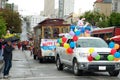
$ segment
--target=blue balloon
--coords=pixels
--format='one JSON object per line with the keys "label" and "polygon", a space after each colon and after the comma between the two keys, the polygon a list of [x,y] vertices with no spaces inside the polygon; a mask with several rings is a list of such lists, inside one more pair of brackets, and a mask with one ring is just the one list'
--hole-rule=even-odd
{"label": "blue balloon", "polygon": [[80,30],[79,30],[75,32],[75,35],[78,36],[81,34]]}
{"label": "blue balloon", "polygon": [[120,53],[118,52],[117,52],[113,55],[117,58],[120,58]]}
{"label": "blue balloon", "polygon": [[114,48],[115,44],[114,42],[110,42],[109,45],[110,48]]}
{"label": "blue balloon", "polygon": [[85,32],[85,28],[83,27],[81,27],[81,33],[84,33]]}
{"label": "blue balloon", "polygon": [[87,30],[91,31],[91,26],[87,26],[86,25],[85,30]]}
{"label": "blue balloon", "polygon": [[75,42],[70,42],[70,47],[73,48],[75,47]]}
{"label": "blue balloon", "polygon": [[57,39],[57,43],[59,43],[59,39]]}
{"label": "blue balloon", "polygon": [[74,31],[75,27],[75,25],[71,25],[70,28],[71,29]]}

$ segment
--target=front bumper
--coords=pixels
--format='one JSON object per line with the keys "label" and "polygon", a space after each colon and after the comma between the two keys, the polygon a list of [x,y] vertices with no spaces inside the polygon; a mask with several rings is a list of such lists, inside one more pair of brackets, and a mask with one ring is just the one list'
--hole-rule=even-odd
{"label": "front bumper", "polygon": [[80,70],[93,71],[109,71],[120,70],[120,62],[79,62],[78,65],[79,63],[79,68]]}

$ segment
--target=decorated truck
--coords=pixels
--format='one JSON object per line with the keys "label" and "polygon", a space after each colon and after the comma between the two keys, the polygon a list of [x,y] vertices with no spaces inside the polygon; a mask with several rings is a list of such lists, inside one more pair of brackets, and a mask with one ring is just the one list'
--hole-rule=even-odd
{"label": "decorated truck", "polygon": [[58,39],[57,41],[56,54],[56,66],[59,71],[63,70],[64,68],[65,67],[72,68],[75,75],[82,75],[83,73],[83,71],[102,72],[100,71],[107,72],[108,72],[110,76],[117,76],[119,75],[120,67],[120,52],[117,52],[117,49],[119,49],[119,44],[113,43],[115,42],[110,42],[109,46],[103,39],[102,39],[98,37],[90,37],[90,28],[86,28],[82,29],[74,30],[74,28],[72,25],[71,31],[66,35],[66,34]]}
{"label": "decorated truck", "polygon": [[41,22],[35,27],[34,28],[34,34],[35,32],[34,39],[34,47],[33,52],[34,56],[33,54],[34,59],[37,59],[38,58],[40,62],[41,63],[45,61],[45,60],[50,61],[55,61],[55,53],[56,45],[55,45],[57,41],[57,37],[58,38],[60,33],[68,32],[69,30],[69,26],[71,25],[67,24],[64,24],[64,20],[62,19],[46,19]]}

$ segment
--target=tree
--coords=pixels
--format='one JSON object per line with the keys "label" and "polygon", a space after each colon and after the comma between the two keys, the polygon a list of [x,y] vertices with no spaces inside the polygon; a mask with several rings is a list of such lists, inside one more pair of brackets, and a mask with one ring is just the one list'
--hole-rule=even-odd
{"label": "tree", "polygon": [[0,16],[0,38],[2,38],[2,34],[3,36],[6,32],[6,23],[4,19],[2,19],[4,18]]}
{"label": "tree", "polygon": [[104,27],[108,27],[108,18],[103,14],[97,13],[99,12],[97,12],[88,11],[84,13],[81,17],[85,17],[86,18],[86,22],[87,21],[93,25],[93,26]]}
{"label": "tree", "polygon": [[120,26],[120,13],[116,13],[114,12],[110,15],[109,24],[110,22],[110,26]]}
{"label": "tree", "polygon": [[21,31],[21,19],[19,13],[16,12],[11,10],[3,10],[1,11],[0,12],[0,16],[2,16],[5,20],[7,24],[6,27],[7,25],[7,30],[8,28],[11,32],[20,33]]}

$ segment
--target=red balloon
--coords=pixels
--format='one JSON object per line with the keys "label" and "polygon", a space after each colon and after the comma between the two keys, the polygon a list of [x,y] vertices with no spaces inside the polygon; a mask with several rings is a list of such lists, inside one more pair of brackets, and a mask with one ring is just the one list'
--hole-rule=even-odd
{"label": "red balloon", "polygon": [[62,40],[64,44],[67,40],[67,38],[66,37],[62,37]]}
{"label": "red balloon", "polygon": [[68,48],[67,50],[68,54],[72,54],[73,53],[73,49],[72,48]]}
{"label": "red balloon", "polygon": [[111,48],[111,54],[114,55],[117,51],[117,50],[113,48],[112,50]]}
{"label": "red balloon", "polygon": [[91,56],[89,56],[87,57],[89,61],[92,61],[93,59],[93,57]]}
{"label": "red balloon", "polygon": [[77,41],[78,39],[77,35],[76,37],[75,35],[73,38],[74,41]]}

